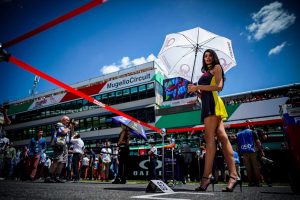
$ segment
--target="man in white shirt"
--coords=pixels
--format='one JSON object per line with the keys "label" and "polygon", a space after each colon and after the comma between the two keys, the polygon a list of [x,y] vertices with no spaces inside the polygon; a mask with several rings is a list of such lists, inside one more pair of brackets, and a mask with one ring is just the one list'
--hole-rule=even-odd
{"label": "man in white shirt", "polygon": [[100,156],[101,156],[102,162],[102,176],[105,181],[108,181],[109,170],[111,161],[111,157],[112,151],[110,147],[109,149],[110,143],[107,139],[105,142],[105,147],[102,148]]}
{"label": "man in white shirt", "polygon": [[81,139],[80,134],[76,133],[75,135],[71,137],[71,142],[73,146],[73,156],[72,161],[74,177],[74,182],[80,181],[79,180],[79,161],[80,161],[83,154],[84,144],[83,140]]}

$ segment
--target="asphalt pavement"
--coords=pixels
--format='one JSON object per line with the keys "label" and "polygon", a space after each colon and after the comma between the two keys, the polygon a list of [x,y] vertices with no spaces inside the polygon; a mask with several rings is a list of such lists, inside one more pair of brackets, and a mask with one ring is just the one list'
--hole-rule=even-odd
{"label": "asphalt pavement", "polygon": [[18,181],[0,180],[0,199],[10,200],[27,199],[34,200],[39,199],[84,199],[88,200],[97,199],[122,200],[129,199],[161,199],[166,200],[170,199],[174,200],[201,199],[207,199],[212,200],[219,199],[230,200],[234,199],[249,200],[265,199],[278,200],[300,199],[300,196],[293,193],[288,185],[284,186],[277,186],[269,187],[265,186],[261,187],[248,187],[247,185],[243,185],[243,189],[242,193],[237,187],[233,193],[225,193],[221,191],[225,184],[219,184],[215,185],[215,190],[213,193],[211,185],[206,192],[195,192],[194,188],[198,186],[196,183],[178,184],[172,187],[174,193],[164,193],[157,191],[153,193],[146,193],[145,190],[147,186],[147,183],[130,182],[126,184],[112,184],[108,182],[84,182],[74,183],[70,182],[62,183],[44,183],[41,181],[32,182],[28,181],[24,182]]}

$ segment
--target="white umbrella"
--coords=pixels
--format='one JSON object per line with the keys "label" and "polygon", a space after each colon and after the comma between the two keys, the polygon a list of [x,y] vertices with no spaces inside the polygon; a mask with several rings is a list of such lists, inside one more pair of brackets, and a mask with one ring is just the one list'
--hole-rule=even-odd
{"label": "white umbrella", "polygon": [[220,63],[223,68],[224,72],[226,72],[234,66],[236,65],[236,63],[230,40],[224,37],[215,34],[198,27],[193,29],[192,29],[181,32],[175,33],[170,34],[166,36],[163,47],[160,51],[158,56],[166,67],[167,74],[169,78],[176,77],[180,77],[184,78],[193,82],[197,82],[202,74],[201,70],[202,66],[202,60],[203,54],[206,49],[212,49],[217,53]]}

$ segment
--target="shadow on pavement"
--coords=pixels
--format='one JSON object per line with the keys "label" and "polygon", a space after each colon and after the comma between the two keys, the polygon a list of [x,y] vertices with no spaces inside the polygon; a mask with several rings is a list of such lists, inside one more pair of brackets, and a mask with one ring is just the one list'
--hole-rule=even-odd
{"label": "shadow on pavement", "polygon": [[297,194],[290,192],[262,192],[260,193],[269,194],[275,194],[288,195],[300,196],[299,194]]}
{"label": "shadow on pavement", "polygon": [[143,188],[129,187],[120,188],[122,187],[118,188],[102,188],[105,190],[112,190],[119,191],[117,190],[126,191],[145,191],[146,188]]}
{"label": "shadow on pavement", "polygon": [[[112,190],[119,191],[117,190],[124,191],[145,191],[146,189],[146,185],[145,188],[140,188],[142,187],[136,188],[138,187],[122,187],[124,188],[120,187],[108,188],[102,188],[105,190]],[[195,192],[194,190],[188,189],[183,189],[179,188],[181,189],[173,189],[174,192]],[[159,191],[158,189],[157,191]]]}

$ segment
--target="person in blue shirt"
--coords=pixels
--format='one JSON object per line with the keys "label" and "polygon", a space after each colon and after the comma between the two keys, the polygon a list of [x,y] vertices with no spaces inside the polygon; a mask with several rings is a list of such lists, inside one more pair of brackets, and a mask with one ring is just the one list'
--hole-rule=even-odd
{"label": "person in blue shirt", "polygon": [[32,182],[35,178],[37,170],[38,165],[42,154],[45,152],[46,148],[46,141],[44,137],[43,136],[43,131],[41,130],[39,130],[36,135],[36,136],[31,139],[29,145],[29,166],[28,175],[31,181],[32,179]]}
{"label": "person in blue shirt", "polygon": [[249,182],[249,186],[261,186],[260,165],[258,159],[258,150],[260,154],[260,155],[264,156],[264,154],[261,143],[256,132],[253,130],[253,126],[250,126],[251,122],[252,121],[248,120],[244,123],[247,123],[246,129],[237,133],[237,148],[239,153],[243,155],[243,160],[247,173],[247,177]]}

